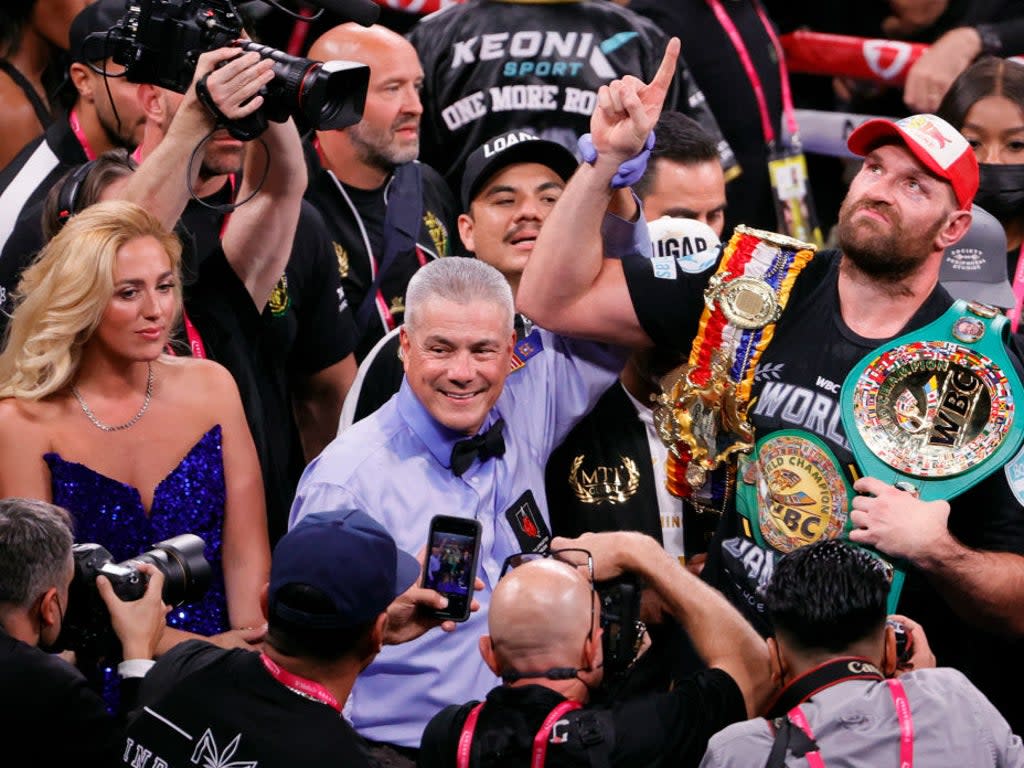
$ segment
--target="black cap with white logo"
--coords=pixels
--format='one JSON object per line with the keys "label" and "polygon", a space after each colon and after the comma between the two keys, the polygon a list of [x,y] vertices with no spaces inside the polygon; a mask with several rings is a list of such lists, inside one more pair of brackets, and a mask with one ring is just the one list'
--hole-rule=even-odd
{"label": "black cap with white logo", "polygon": [[498,172],[509,165],[519,163],[538,163],[549,167],[565,181],[569,179],[578,166],[577,158],[565,147],[557,143],[539,138],[523,130],[513,130],[492,138],[476,149],[467,159],[461,185],[461,194],[464,210],[468,210],[470,203],[486,182]]}

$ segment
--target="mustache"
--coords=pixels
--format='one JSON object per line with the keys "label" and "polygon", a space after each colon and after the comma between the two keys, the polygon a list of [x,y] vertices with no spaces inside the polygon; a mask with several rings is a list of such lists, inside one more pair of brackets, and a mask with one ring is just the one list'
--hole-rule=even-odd
{"label": "mustache", "polygon": [[525,231],[536,232],[539,236],[540,226],[540,222],[531,220],[526,220],[514,226],[503,238],[503,242],[509,243]]}
{"label": "mustache", "polygon": [[418,130],[420,126],[420,120],[417,116],[416,118],[405,118],[397,120],[392,124],[392,131],[396,132],[408,128],[415,128]]}

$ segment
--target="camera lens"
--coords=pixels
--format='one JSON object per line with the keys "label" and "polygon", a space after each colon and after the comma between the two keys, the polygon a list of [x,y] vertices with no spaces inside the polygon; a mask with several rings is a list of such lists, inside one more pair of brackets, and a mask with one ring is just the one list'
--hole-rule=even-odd
{"label": "camera lens", "polygon": [[269,119],[283,121],[290,115],[302,116],[313,129],[332,130],[344,128],[359,122],[362,116],[369,79],[369,67],[356,62],[342,61],[320,62],[290,55],[281,51],[249,41],[238,41],[235,45],[245,51],[256,51],[261,57],[273,59],[275,78],[266,88],[264,109]]}
{"label": "camera lens", "polygon": [[369,68],[355,62],[341,61],[328,61],[314,66],[306,73],[298,96],[303,114],[320,130],[337,130],[356,124],[362,117],[369,77]]}
{"label": "camera lens", "polygon": [[210,584],[211,568],[204,556],[204,543],[201,538],[192,534],[183,534],[159,543],[151,550],[132,559],[136,561],[151,563],[163,573],[165,579],[162,593],[164,603],[175,605],[200,599]]}

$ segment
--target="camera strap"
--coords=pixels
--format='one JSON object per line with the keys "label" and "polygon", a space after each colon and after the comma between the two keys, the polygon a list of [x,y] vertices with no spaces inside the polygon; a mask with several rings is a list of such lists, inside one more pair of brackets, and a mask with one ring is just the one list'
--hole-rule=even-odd
{"label": "camera strap", "polygon": [[232,137],[241,141],[250,141],[259,137],[268,127],[266,118],[258,111],[244,118],[232,119],[225,114],[218,106],[207,88],[206,81],[211,73],[208,73],[196,83],[195,90],[200,101],[215,118],[219,127],[225,128]]}
{"label": "camera strap", "polygon": [[[534,737],[531,753],[531,768],[543,768],[546,758],[547,744],[551,741],[555,741],[558,736],[553,732],[555,727],[564,715],[571,711],[582,708],[582,703],[575,701],[566,700],[555,706],[548,714]],[[458,743],[456,768],[469,768],[472,742],[480,713],[484,706],[485,702],[480,702],[470,712],[462,729]],[[564,741],[568,738],[563,736],[560,741]]]}
{"label": "camera strap", "polygon": [[342,708],[334,695],[318,682],[301,677],[283,669],[265,654],[261,652],[260,659],[270,675],[277,681],[295,693],[305,698],[322,703],[341,713]]}
{"label": "camera strap", "polygon": [[875,665],[861,657],[843,657],[820,665],[788,685],[769,708],[767,716],[776,733],[774,744],[764,768],[781,768],[785,763],[786,752],[791,752],[798,757],[805,757],[810,768],[824,768],[825,764],[810,725],[800,705],[822,690],[846,681],[858,679],[887,682],[899,722],[900,740],[900,768],[913,768],[913,725],[909,701],[899,679],[886,679]]}

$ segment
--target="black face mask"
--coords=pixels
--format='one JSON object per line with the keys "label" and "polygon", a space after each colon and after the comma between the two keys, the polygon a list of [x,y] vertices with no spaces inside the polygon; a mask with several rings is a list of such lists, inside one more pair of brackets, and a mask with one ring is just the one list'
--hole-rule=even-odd
{"label": "black face mask", "polygon": [[1001,222],[1005,223],[1017,217],[1024,216],[1024,164],[993,164],[979,163],[980,179],[979,189],[974,202],[989,212]]}

